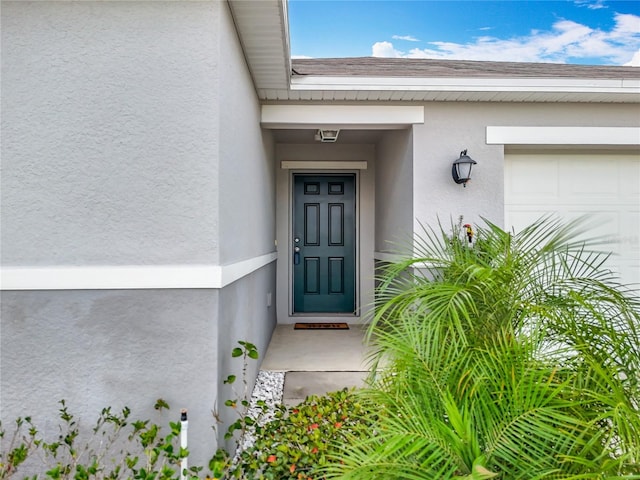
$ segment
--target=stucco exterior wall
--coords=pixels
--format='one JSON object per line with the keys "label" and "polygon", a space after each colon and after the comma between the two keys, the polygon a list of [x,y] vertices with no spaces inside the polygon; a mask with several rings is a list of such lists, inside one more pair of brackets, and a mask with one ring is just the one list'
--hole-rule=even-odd
{"label": "stucco exterior wall", "polygon": [[[191,266],[221,267],[273,253],[275,233],[275,188],[271,134],[260,130],[258,103],[226,2],[2,2],[2,137],[2,265],[26,267],[146,266]],[[138,418],[152,418],[155,399],[164,397],[175,410],[176,420],[180,408],[189,408],[191,464],[206,464],[217,445],[212,410],[223,412],[227,393],[219,384],[228,374],[240,372],[229,356],[236,340],[252,341],[264,355],[275,321],[275,262],[232,282],[223,281],[222,288],[185,288],[109,290],[2,291],[1,379],[2,420],[29,414],[53,424],[59,399],[66,398],[74,414],[90,424],[103,406],[130,406]],[[250,383],[257,372],[257,362],[249,368]],[[218,437],[222,439],[227,425],[218,425]],[[271,308],[266,306],[269,292],[273,297]]]}
{"label": "stucco exterior wall", "polygon": [[[221,2],[226,14],[220,16],[219,79],[220,102],[219,169],[219,214],[220,264],[224,265],[257,257],[275,252],[275,195],[274,146],[271,133],[260,128],[260,107],[226,2]],[[243,365],[240,359],[232,359],[230,355],[238,341],[249,341],[257,346],[260,357],[259,361],[250,360],[247,366],[248,383],[252,386],[276,323],[276,309],[275,260],[254,273],[227,286],[220,291],[218,326],[218,359],[220,379],[235,373],[239,382],[232,387],[218,383],[218,413],[227,423],[218,427],[220,443],[224,441],[223,437],[229,422],[237,420],[237,413],[224,405],[224,401],[243,393],[241,383]],[[226,442],[231,447],[233,442]]]}
{"label": "stucco exterior wall", "polygon": [[55,291],[3,292],[1,309],[2,325],[0,344],[1,385],[0,392],[0,412],[3,423],[11,424],[18,416],[30,415],[44,435],[57,435],[58,400],[64,399],[84,430],[91,428],[103,407],[110,406],[117,410],[125,406],[131,408],[133,418],[160,421],[152,408],[158,398],[166,400],[171,407],[169,420],[178,421],[181,407],[189,410],[192,462],[206,462],[216,444],[211,427],[214,423],[211,413],[217,393],[218,372],[217,355],[218,324],[217,320],[218,294],[216,290],[111,290],[107,291]]}
{"label": "stucco exterior wall", "polygon": [[375,212],[376,221],[375,238],[375,252],[396,252],[403,247],[409,247],[412,241],[414,201],[413,180],[413,136],[411,128],[403,130],[394,130],[385,132],[377,145],[376,153]]}
{"label": "stucco exterior wall", "polygon": [[[272,288],[276,274],[274,262],[267,266],[220,291],[219,303],[218,326],[219,331],[217,348],[219,377],[222,381],[230,374],[236,375],[238,379],[234,385],[225,385],[220,381],[217,386],[217,408],[221,418],[225,423],[218,426],[218,438],[221,446],[225,444],[224,435],[229,424],[237,419],[237,412],[223,404],[226,399],[235,399],[244,394],[242,379],[243,362],[241,358],[231,358],[231,350],[238,346],[238,341],[248,341],[256,345],[260,359],[248,361],[246,370],[249,387],[249,396],[260,365],[265,354],[276,322],[275,292],[272,296],[271,303],[267,305],[266,287]],[[233,441],[227,441],[225,445],[231,449],[235,446]]]}
{"label": "stucco exterior wall", "polygon": [[[638,126],[640,122],[636,105],[586,104],[519,104],[501,103],[495,104],[466,102],[462,103],[425,103],[425,124],[413,126],[414,171],[413,176],[415,231],[420,231],[419,221],[435,227],[440,220],[446,228],[462,214],[465,223],[480,223],[483,217],[499,225],[504,225],[504,145],[486,145],[486,126]],[[478,162],[473,171],[472,178],[466,188],[454,183],[451,177],[451,165],[463,149],[468,149],[468,155]]]}
{"label": "stucco exterior wall", "polygon": [[[488,123],[485,110],[473,104],[430,104],[425,107],[425,125],[414,125],[414,161],[413,180],[414,202],[414,231],[421,232],[420,223],[437,228],[440,221],[446,229],[452,222],[457,223],[459,216],[463,215],[465,223],[478,223],[482,215],[500,224],[503,216],[503,154],[501,146],[488,146],[485,142],[485,128]],[[472,179],[465,188],[453,182],[451,175],[452,162],[456,160],[463,149],[468,149],[468,154],[479,163],[473,169]]]}
{"label": "stucco exterior wall", "polygon": [[[275,174],[273,166],[274,148],[271,132],[262,130],[260,126],[261,109],[230,15],[220,17],[220,61],[219,65],[220,119],[219,152],[221,182],[219,187],[220,215],[220,261],[224,264],[275,251]],[[228,10],[227,2],[222,2],[224,10]]]}
{"label": "stucco exterior wall", "polygon": [[2,2],[2,161],[2,259],[4,265],[99,265],[208,263],[217,260],[218,136],[218,39],[215,27],[223,4],[219,2]]}

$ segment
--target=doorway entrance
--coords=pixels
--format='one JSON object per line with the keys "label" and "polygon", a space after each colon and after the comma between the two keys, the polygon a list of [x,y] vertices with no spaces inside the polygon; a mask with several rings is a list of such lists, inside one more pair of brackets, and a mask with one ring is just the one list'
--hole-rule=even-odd
{"label": "doorway entrance", "polygon": [[292,248],[293,258],[293,314],[327,313],[350,314],[355,313],[356,257],[356,181],[354,174],[327,175],[299,175],[294,175]]}

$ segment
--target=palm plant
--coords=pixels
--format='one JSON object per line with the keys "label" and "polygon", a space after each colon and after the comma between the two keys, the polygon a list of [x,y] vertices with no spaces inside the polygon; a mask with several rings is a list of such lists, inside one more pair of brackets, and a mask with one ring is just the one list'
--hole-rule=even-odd
{"label": "palm plant", "polygon": [[577,240],[583,233],[581,220],[567,224],[545,217],[517,234],[511,234],[488,222],[479,230],[474,248],[459,240],[459,226],[451,237],[444,231],[427,230],[415,243],[415,252],[410,258],[388,266],[380,280],[377,310],[368,332],[377,348],[375,359],[386,364],[363,397],[377,405],[380,419],[372,436],[343,447],[341,459],[330,467],[326,476],[350,479],[561,479],[640,478],[640,309],[636,291],[619,283],[603,264],[607,256],[587,250],[594,245]]}

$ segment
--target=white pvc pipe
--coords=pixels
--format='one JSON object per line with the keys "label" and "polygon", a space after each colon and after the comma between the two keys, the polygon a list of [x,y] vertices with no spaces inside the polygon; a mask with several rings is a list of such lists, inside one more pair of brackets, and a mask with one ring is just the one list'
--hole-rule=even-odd
{"label": "white pvc pipe", "polygon": [[[180,445],[182,449],[187,449],[188,445],[188,429],[187,410],[182,408],[181,413],[181,420],[180,441]],[[181,467],[180,476],[181,480],[186,480],[187,476],[184,474],[188,467],[188,458],[184,457],[181,462]]]}

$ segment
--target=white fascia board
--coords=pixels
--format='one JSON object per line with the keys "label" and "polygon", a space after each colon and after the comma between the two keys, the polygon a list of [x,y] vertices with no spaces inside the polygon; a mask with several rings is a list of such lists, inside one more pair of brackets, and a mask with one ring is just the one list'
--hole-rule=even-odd
{"label": "white fascia board", "polygon": [[387,106],[379,105],[375,106],[359,105],[262,105],[261,122],[265,128],[294,128],[298,126],[310,126],[314,127],[327,126],[332,126],[344,128],[349,127],[367,127],[372,128],[379,127],[392,128],[424,123],[424,106]]}
{"label": "white fascia board", "polygon": [[523,126],[486,126],[486,144],[516,145],[609,145],[636,146],[640,145],[640,127],[597,127]]}
{"label": "white fascia board", "polygon": [[463,78],[443,77],[439,78],[367,77],[356,77],[307,76],[291,78],[291,91],[324,90],[335,90],[412,91],[436,91],[491,92],[556,92],[579,93],[640,93],[640,81],[632,79],[581,79],[517,78]]}
{"label": "white fascia board", "polygon": [[281,162],[281,169],[306,169],[329,170],[366,170],[368,162],[366,161],[306,161],[286,160]]}
{"label": "white fascia board", "polygon": [[159,265],[87,266],[15,267],[3,267],[0,272],[0,290],[98,290],[121,289],[220,289],[276,260],[278,254],[274,252],[225,266],[207,265]]}

